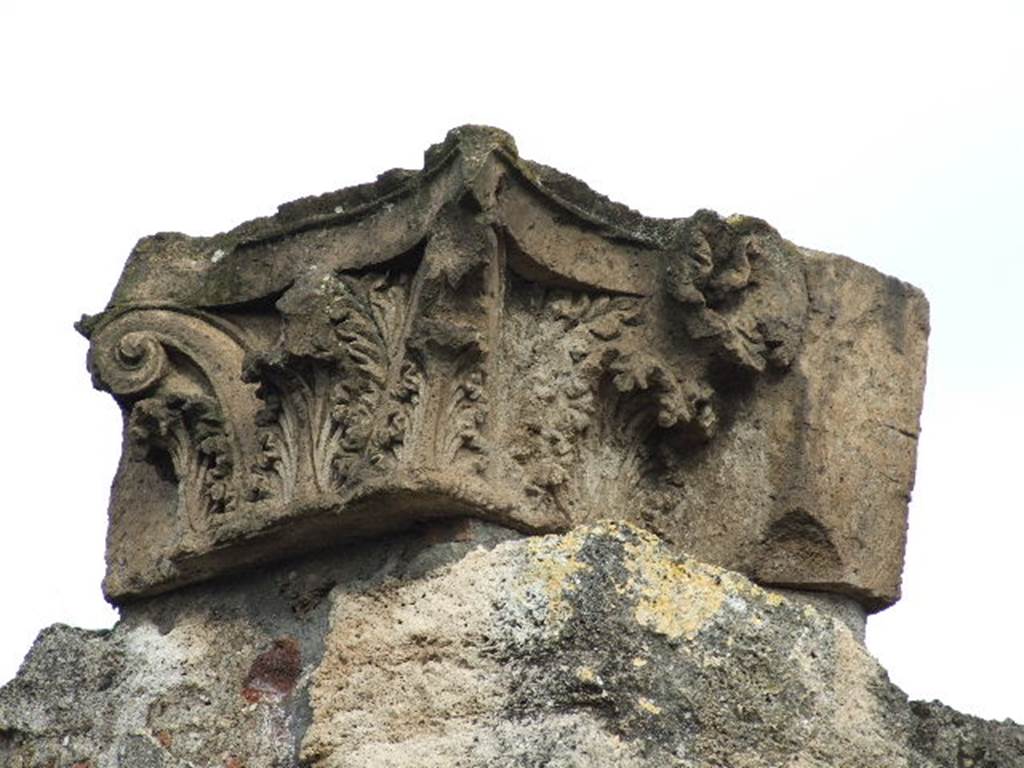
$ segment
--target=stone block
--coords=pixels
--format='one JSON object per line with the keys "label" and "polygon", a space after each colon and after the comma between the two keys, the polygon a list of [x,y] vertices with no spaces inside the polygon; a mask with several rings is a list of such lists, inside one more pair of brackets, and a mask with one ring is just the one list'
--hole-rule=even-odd
{"label": "stone block", "polygon": [[701,211],[686,219],[651,219],[610,201],[569,176],[520,158],[510,137],[494,128],[462,127],[427,151],[423,171],[388,171],[377,182],[283,205],[276,214],[207,239],[161,233],[137,245],[107,308],[79,325],[91,341],[89,366],[97,386],[112,393],[124,411],[124,449],[111,497],[106,595],[118,603],[351,539],[406,528],[434,518],[476,517],[529,533],[564,531],[599,520],[631,520],[702,560],[746,573],[764,584],[845,594],[872,611],[897,600],[925,368],[928,305],[919,290],[850,260],[797,247],[760,219]]}
{"label": "stone block", "polygon": [[808,606],[806,594],[762,589],[741,575],[693,560],[638,527],[615,523],[580,526],[565,534],[525,537],[500,526],[470,520],[436,523],[415,532],[345,545],[317,555],[127,604],[115,629],[98,633],[57,625],[41,633],[15,680],[0,689],[0,765],[10,768],[80,765],[95,768],[281,768],[516,768],[523,766],[643,768],[729,766],[748,768],[1024,767],[1024,727],[965,716],[937,703],[911,702],[893,685],[844,620],[860,609],[849,597],[820,595]]}

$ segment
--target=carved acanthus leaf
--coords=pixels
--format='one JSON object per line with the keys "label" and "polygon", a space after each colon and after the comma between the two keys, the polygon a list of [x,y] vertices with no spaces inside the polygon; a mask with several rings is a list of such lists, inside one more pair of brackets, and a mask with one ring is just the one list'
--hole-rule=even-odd
{"label": "carved acanthus leaf", "polygon": [[417,366],[407,355],[405,344],[410,297],[411,276],[405,272],[339,276],[333,287],[330,315],[340,346],[341,368],[340,397],[333,411],[333,418],[342,428],[342,451],[349,463],[362,459],[378,465],[386,455],[397,456],[408,425],[409,411],[416,403],[419,386]]}
{"label": "carved acanthus leaf", "polygon": [[237,508],[237,492],[232,480],[234,465],[229,437],[221,414],[214,400],[201,396],[186,397],[175,395],[167,395],[139,400],[132,408],[127,426],[130,444],[137,458],[159,462],[161,453],[169,458],[179,485],[179,516],[187,523],[190,534],[202,533],[215,522],[210,516],[233,511]]}
{"label": "carved acanthus leaf", "polygon": [[757,373],[769,367],[781,369],[789,365],[801,345],[807,312],[807,291],[800,255],[774,229],[761,220],[749,217],[735,216],[724,219],[714,212],[704,210],[696,213],[684,226],[684,250],[672,255],[666,268],[666,293],[684,307],[683,322],[690,338],[697,342],[710,344],[712,353],[724,362],[739,369]]}
{"label": "carved acanthus leaf", "polygon": [[256,469],[264,497],[279,492],[286,499],[293,497],[297,488],[308,482],[323,493],[343,491],[357,467],[379,463],[385,455],[395,455],[400,449],[410,408],[415,406],[418,387],[415,366],[405,355],[404,337],[409,297],[409,275],[404,272],[389,273],[337,274],[324,278],[318,296],[331,336],[317,355],[292,353],[283,348],[251,358],[245,366],[245,378],[260,385],[259,394],[265,405],[260,414],[261,449]]}

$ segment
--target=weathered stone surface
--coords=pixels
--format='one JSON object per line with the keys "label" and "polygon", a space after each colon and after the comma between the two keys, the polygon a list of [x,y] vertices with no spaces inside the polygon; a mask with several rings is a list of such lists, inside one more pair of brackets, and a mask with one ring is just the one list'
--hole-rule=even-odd
{"label": "weathered stone surface", "polygon": [[[650,534],[629,525],[584,526],[564,535],[532,537],[468,520],[445,524],[133,603],[114,630],[97,634],[59,626],[43,631],[16,680],[0,691],[0,764],[14,768],[61,766],[172,768],[307,766],[315,768],[650,766],[792,768],[1016,768],[1024,765],[1024,729],[1012,723],[986,723],[935,704],[911,703],[891,684],[845,622],[804,603],[801,595],[766,591],[742,576],[680,555]],[[817,597],[818,604],[847,617],[858,610],[849,598]]]}
{"label": "weathered stone surface", "polygon": [[111,498],[106,593],[115,603],[313,549],[342,537],[373,535],[433,518],[465,514],[533,533],[564,530],[608,517],[629,519],[655,532],[675,548],[770,584],[846,594],[872,611],[897,599],[924,375],[928,307],[919,290],[843,258],[797,248],[761,220],[699,212],[687,219],[652,220],[609,201],[572,178],[520,158],[510,137],[493,129],[467,127],[427,152],[423,172],[392,171],[373,183],[282,206],[277,214],[208,239],[163,233],[138,244],[106,311],[80,325],[91,340],[90,366],[97,385],[111,392],[125,410],[125,448]]}

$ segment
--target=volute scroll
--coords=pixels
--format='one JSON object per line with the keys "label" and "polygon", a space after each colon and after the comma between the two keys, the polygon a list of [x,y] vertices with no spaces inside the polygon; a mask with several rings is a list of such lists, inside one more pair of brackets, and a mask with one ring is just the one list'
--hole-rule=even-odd
{"label": "volute scroll", "polygon": [[216,519],[226,513],[238,512],[252,494],[246,469],[258,447],[254,416],[263,405],[256,396],[256,388],[241,379],[242,364],[249,351],[243,344],[243,336],[226,321],[192,310],[167,307],[153,308],[141,307],[122,311],[93,330],[87,363],[96,387],[110,392],[120,404],[125,417],[126,444],[135,460],[151,462],[172,472],[179,488],[176,513],[183,521],[182,537],[190,546],[199,546],[221,522]]}

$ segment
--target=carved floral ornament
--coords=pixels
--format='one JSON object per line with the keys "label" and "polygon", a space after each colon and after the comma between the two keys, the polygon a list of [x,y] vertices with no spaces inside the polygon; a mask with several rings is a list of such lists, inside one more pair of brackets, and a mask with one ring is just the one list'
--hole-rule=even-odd
{"label": "carved floral ornament", "polygon": [[[106,311],[80,324],[91,341],[89,367],[97,387],[110,392],[125,411],[125,454],[112,501],[112,526],[125,514],[159,518],[164,539],[120,581],[108,575],[107,590],[115,599],[221,571],[220,553],[235,550],[229,566],[308,549],[340,536],[373,534],[434,516],[475,515],[528,531],[553,531],[602,517],[638,517],[669,538],[676,534],[694,463],[756,395],[759,380],[784,378],[801,351],[809,310],[805,257],[761,220],[699,212],[687,220],[651,220],[610,202],[568,177],[519,159],[510,138],[490,128],[457,130],[428,154],[423,172],[390,172],[375,183],[283,206],[277,215],[207,240],[168,234],[140,242]],[[158,479],[176,492],[147,495],[143,486]]]}

